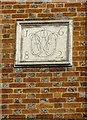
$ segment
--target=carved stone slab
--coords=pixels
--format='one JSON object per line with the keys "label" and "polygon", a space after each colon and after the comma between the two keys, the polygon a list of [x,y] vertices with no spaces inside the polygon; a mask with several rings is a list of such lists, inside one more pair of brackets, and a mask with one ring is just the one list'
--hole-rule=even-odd
{"label": "carved stone slab", "polygon": [[17,21],[16,32],[16,41],[15,58],[15,66],[33,65],[49,65],[64,65],[64,64],[68,65],[72,65],[72,33],[73,29],[72,24],[72,20],[50,20],[46,21]]}

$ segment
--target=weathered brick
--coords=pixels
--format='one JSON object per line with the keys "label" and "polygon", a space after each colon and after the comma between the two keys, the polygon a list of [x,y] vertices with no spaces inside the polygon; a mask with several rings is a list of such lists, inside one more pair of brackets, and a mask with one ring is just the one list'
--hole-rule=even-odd
{"label": "weathered brick", "polygon": [[21,110],[17,109],[15,111],[14,109],[14,114],[17,115],[21,114]]}
{"label": "weathered brick", "polygon": [[87,86],[87,82],[85,81],[86,82],[81,82],[80,85],[83,86]]}
{"label": "weathered brick", "polygon": [[59,114],[55,113],[54,115],[54,119],[61,118],[63,118],[63,114]]}
{"label": "weathered brick", "polygon": [[35,106],[37,106],[33,103],[29,103],[31,104],[27,104],[26,107],[28,109],[35,109]]}
{"label": "weathered brick", "polygon": [[41,82],[49,82],[49,78],[43,78],[42,77]]}
{"label": "weathered brick", "polygon": [[68,11],[71,12],[76,12],[76,8],[68,8]]}
{"label": "weathered brick", "polygon": [[37,117],[33,114],[29,114],[31,115],[27,115],[27,118],[32,119],[36,118]]}
{"label": "weathered brick", "polygon": [[63,3],[58,3],[54,5],[56,6],[54,7],[61,8],[63,7]]}
{"label": "weathered brick", "polygon": [[67,100],[67,102],[75,102],[76,99],[73,97],[68,97]]}
{"label": "weathered brick", "polygon": [[31,4],[30,7],[33,8],[38,8],[38,5],[36,4]]}
{"label": "weathered brick", "polygon": [[28,72],[27,77],[32,78],[30,77],[35,77],[35,73],[29,73]]}
{"label": "weathered brick", "polygon": [[12,9],[12,5],[8,4],[10,5],[6,5],[5,4],[4,9]]}
{"label": "weathered brick", "polygon": [[4,15],[4,19],[7,20],[11,19],[13,17],[9,14],[5,14],[7,15]]}
{"label": "weathered brick", "polygon": [[18,11],[17,9],[17,13],[24,13],[24,10],[23,9],[19,9]]}
{"label": "weathered brick", "polygon": [[44,13],[48,13],[52,10],[50,9],[46,8],[41,11]]}
{"label": "weathered brick", "polygon": [[83,118],[87,118],[87,114],[85,112],[83,115]]}
{"label": "weathered brick", "polygon": [[27,83],[26,87],[30,88],[34,88],[35,87],[35,83]]}
{"label": "weathered brick", "polygon": [[43,93],[48,93],[49,92],[49,88],[42,88],[41,91]]}
{"label": "weathered brick", "polygon": [[27,94],[27,98],[30,99],[34,99],[36,97],[35,94]]}
{"label": "weathered brick", "polygon": [[40,101],[40,103],[43,103],[48,102],[48,98],[41,98]]}

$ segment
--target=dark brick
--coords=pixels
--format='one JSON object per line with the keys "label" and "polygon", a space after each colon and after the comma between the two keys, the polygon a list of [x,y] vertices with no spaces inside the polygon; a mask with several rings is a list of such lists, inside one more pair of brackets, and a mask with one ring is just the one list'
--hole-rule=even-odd
{"label": "dark brick", "polygon": [[76,8],[69,8],[68,11],[71,12],[76,12]]}
{"label": "dark brick", "polygon": [[5,34],[4,33],[3,38],[10,38],[10,34]]}
{"label": "dark brick", "polygon": [[83,86],[87,86],[87,82],[81,82],[80,85]]}
{"label": "dark brick", "polygon": [[80,75],[83,76],[87,76],[87,72],[81,72]]}
{"label": "dark brick", "polygon": [[46,108],[41,108],[40,111],[41,114],[45,114],[48,113],[48,109]]}

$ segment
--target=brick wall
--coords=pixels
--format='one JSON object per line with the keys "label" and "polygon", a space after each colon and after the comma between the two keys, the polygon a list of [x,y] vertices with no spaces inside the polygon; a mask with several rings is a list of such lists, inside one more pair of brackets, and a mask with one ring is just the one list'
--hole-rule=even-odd
{"label": "brick wall", "polygon": [[[2,18],[2,22],[0,25],[2,29],[2,33],[0,36],[2,40],[2,42],[0,45],[0,51],[2,51],[2,55],[1,53],[0,56],[2,59],[2,64],[0,64],[0,66],[2,70],[2,76],[1,74],[2,83],[0,86],[1,89],[2,87],[2,96],[1,94],[2,100],[2,105],[0,105],[0,109],[2,109],[2,118],[19,118],[45,118],[49,119],[58,118],[78,118],[84,120],[87,116],[86,109],[87,111],[87,102],[86,104],[87,98],[87,91],[86,87],[87,85],[86,78],[87,74],[86,70],[87,62],[87,53],[86,49],[87,45],[87,33],[86,28],[87,24],[86,19],[87,3],[79,2],[72,3],[64,2],[59,3],[57,2],[41,3],[37,2],[38,3],[32,2],[1,2],[0,10],[1,8],[2,10],[2,14],[0,17]],[[73,20],[73,66],[71,67],[53,67],[24,68],[14,68],[14,54],[15,34],[15,30],[16,24],[15,24],[17,20],[44,19],[69,19],[69,18]],[[2,50],[1,48],[1,44],[3,48]]]}

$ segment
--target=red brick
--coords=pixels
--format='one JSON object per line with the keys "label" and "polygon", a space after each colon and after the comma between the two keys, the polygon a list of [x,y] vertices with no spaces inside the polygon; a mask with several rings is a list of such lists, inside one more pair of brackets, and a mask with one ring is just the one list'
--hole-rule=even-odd
{"label": "red brick", "polygon": [[2,63],[14,63],[14,60],[12,59],[2,59]]}
{"label": "red brick", "polygon": [[67,8],[53,8],[52,10],[51,8],[51,12],[67,12]]}
{"label": "red brick", "polygon": [[2,89],[2,93],[12,93],[14,91],[11,89]]}
{"label": "red brick", "polygon": [[78,51],[82,50],[86,50],[86,48],[84,47],[74,47],[73,50],[80,50]]}
{"label": "red brick", "polygon": [[25,68],[24,67],[23,72],[39,72],[39,68],[33,68],[35,69],[31,68]]}
{"label": "red brick", "polygon": [[65,71],[65,68],[63,67],[54,67],[56,68],[53,67],[48,69],[50,70],[48,71],[52,72]]}
{"label": "red brick", "polygon": [[87,110],[87,108],[78,108],[77,107],[76,112],[86,112]]}
{"label": "red brick", "polygon": [[77,96],[76,101],[77,102],[86,102],[87,100],[87,98],[78,98]]}
{"label": "red brick", "polygon": [[86,81],[86,77],[78,77],[78,81]]}
{"label": "red brick", "polygon": [[40,114],[36,115],[36,118],[39,119],[52,119],[53,117],[53,115],[51,114],[47,114],[43,115]]}
{"label": "red brick", "polygon": [[37,110],[22,110],[22,114],[27,114],[31,113],[32,114],[33,112],[33,114],[38,113],[39,113],[39,110],[35,109]]}
{"label": "red brick", "polygon": [[26,94],[9,94],[9,98],[25,98],[26,96]]}
{"label": "red brick", "polygon": [[11,109],[16,109],[18,108],[23,109],[21,108],[25,109],[26,107],[27,106],[22,104],[18,105],[10,104],[12,105],[9,105],[10,110]]}
{"label": "red brick", "polygon": [[8,68],[6,69],[2,69],[2,73],[9,73],[13,72],[13,69],[12,68]]}
{"label": "red brick", "polygon": [[79,90],[77,91],[82,92],[87,92],[87,88],[81,88],[83,87],[77,89]]}
{"label": "red brick", "polygon": [[12,110],[2,110],[2,114],[12,114]]}
{"label": "red brick", "polygon": [[77,12],[86,12],[87,10],[87,8],[77,8]]}
{"label": "red brick", "polygon": [[79,26],[80,24],[80,22],[76,22],[74,21],[73,25],[75,26]]}
{"label": "red brick", "polygon": [[12,119],[21,119],[27,117],[24,115],[9,115],[9,118]]}
{"label": "red brick", "polygon": [[66,102],[66,99],[64,98],[53,98],[48,100],[50,101],[48,102]]}
{"label": "red brick", "polygon": [[13,9],[19,9],[24,8],[22,9],[26,8],[29,8],[29,5],[25,5],[21,4],[23,5],[19,4],[21,5],[13,5]]}
{"label": "red brick", "polygon": [[52,83],[38,83],[37,82],[36,87],[52,87]]}
{"label": "red brick", "polygon": [[36,98],[52,98],[53,95],[51,94],[36,94]]}
{"label": "red brick", "polygon": [[2,4],[16,4],[16,1],[14,0],[13,2],[11,1],[9,2],[5,0],[6,1],[2,1]]}
{"label": "red brick", "polygon": [[2,99],[2,103],[3,103],[6,104],[4,103],[8,104],[12,103],[12,99]]}
{"label": "red brick", "polygon": [[53,82],[63,81],[67,81],[67,78],[65,77],[58,77],[60,78],[56,77],[58,78],[51,78],[50,81]]}
{"label": "red brick", "polygon": [[42,9],[28,9],[27,8],[26,13],[41,13],[42,11]]}
{"label": "red brick", "polygon": [[53,17],[53,14],[49,14],[51,13],[47,14],[42,13],[37,15],[39,16],[37,17]]}
{"label": "red brick", "polygon": [[78,97],[79,95],[79,93],[64,93],[63,92],[62,97]]}
{"label": "red brick", "polygon": [[47,8],[54,8],[54,4],[47,4]]}
{"label": "red brick", "polygon": [[52,73],[36,73],[36,77],[51,77],[52,75]]}
{"label": "red brick", "polygon": [[39,99],[24,99],[23,98],[22,103],[39,103]]}
{"label": "red brick", "polygon": [[12,83],[13,81],[13,79],[7,78],[9,79],[5,78],[7,79],[2,79],[2,83]]}
{"label": "red brick", "polygon": [[[73,60],[76,61],[82,61],[87,60],[87,57],[73,57]],[[77,71],[77,73],[78,73],[78,72]]]}
{"label": "red brick", "polygon": [[81,118],[81,114],[77,113],[79,114],[76,113],[74,114],[66,114],[65,113],[64,118],[76,118],[74,119],[78,118]]}
{"label": "red brick", "polygon": [[43,104],[42,102],[41,104],[37,104],[36,107],[37,109],[44,108],[53,108],[53,104],[45,103]]}
{"label": "red brick", "polygon": [[16,13],[16,10],[2,10],[2,13],[8,14],[13,13],[11,14]]}
{"label": "red brick", "polygon": [[77,67],[76,70],[79,71],[86,71],[87,69],[87,67]]}
{"label": "red brick", "polygon": [[66,2],[65,7],[81,7],[81,3],[67,3]]}
{"label": "red brick", "polygon": [[65,113],[65,109],[49,109],[49,113]]}
{"label": "red brick", "polygon": [[22,81],[27,82],[40,82],[40,78],[26,78]]}
{"label": "red brick", "polygon": [[39,4],[39,6],[38,4],[39,8],[46,8],[47,5],[45,4]]}
{"label": "red brick", "polygon": [[66,92],[67,90],[67,88],[50,88],[50,92]]}
{"label": "red brick", "polygon": [[25,77],[27,75],[24,73],[20,74],[22,73],[18,74],[10,74],[10,77]]}
{"label": "red brick", "polygon": [[76,13],[63,13],[63,16],[76,16]]}
{"label": "red brick", "polygon": [[65,76],[79,76],[79,72],[66,72],[61,75]]}
{"label": "red brick", "polygon": [[64,103],[63,106],[65,108],[77,108],[81,106],[81,104],[79,103]]}
{"label": "red brick", "polygon": [[12,18],[27,18],[28,16],[28,14],[16,14],[12,15]]}
{"label": "red brick", "polygon": [[86,21],[86,17],[76,17],[72,19],[75,21]]}
{"label": "red brick", "polygon": [[32,88],[30,89],[23,89],[23,93],[39,93],[40,91],[39,87],[38,89],[36,88]]}
{"label": "red brick", "polygon": [[79,82],[64,82],[63,81],[62,86],[79,86]]}
{"label": "red brick", "polygon": [[26,87],[26,84],[24,83],[19,84],[21,83],[16,84],[18,83],[14,83],[9,85],[11,88],[21,88]]}
{"label": "red brick", "polygon": [[13,53],[15,51],[12,49],[4,49],[3,48],[2,53]]}

